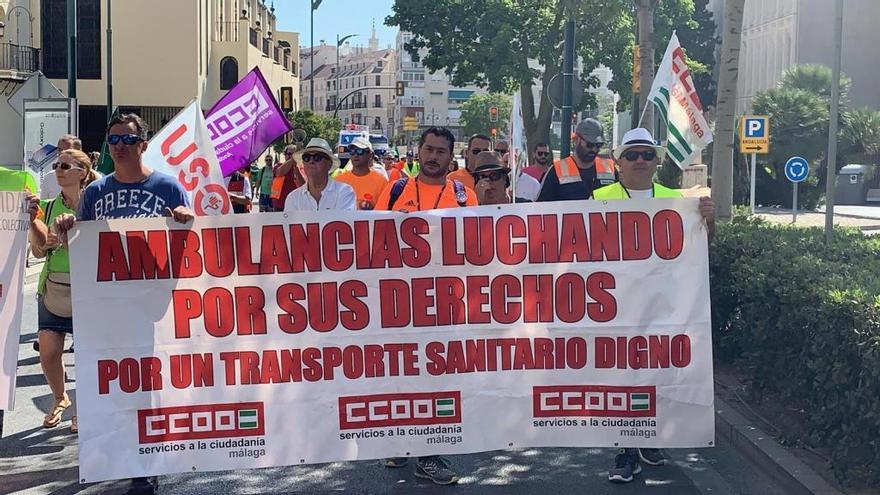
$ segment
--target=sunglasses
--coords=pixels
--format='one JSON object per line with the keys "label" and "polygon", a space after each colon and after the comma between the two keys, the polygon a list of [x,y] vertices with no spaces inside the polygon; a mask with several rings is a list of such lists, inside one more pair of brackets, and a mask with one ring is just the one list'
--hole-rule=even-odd
{"label": "sunglasses", "polygon": [[504,179],[507,175],[507,173],[500,171],[495,171],[490,173],[479,173],[474,175],[475,180],[479,181],[483,179],[487,179],[491,181],[499,181]]}
{"label": "sunglasses", "polygon": [[327,159],[326,155],[319,153],[306,153],[302,155],[302,159],[303,163],[314,162],[320,162]]}
{"label": "sunglasses", "polygon": [[471,154],[472,154],[475,156],[484,151],[492,151],[488,149],[482,149],[476,148],[471,150]]}
{"label": "sunglasses", "polygon": [[549,156],[550,153],[549,152],[537,151],[536,154],[538,156]]}
{"label": "sunglasses", "polygon": [[117,145],[121,142],[126,145],[133,145],[143,140],[137,135],[133,134],[117,135],[119,134],[112,134],[107,136],[107,143],[111,145]]}
{"label": "sunglasses", "polygon": [[72,170],[70,169],[77,170],[85,170],[78,166],[67,163],[61,162],[54,162],[52,165],[52,170],[57,170],[59,169],[65,171]]}
{"label": "sunglasses", "polygon": [[353,155],[360,156],[366,154],[368,150],[364,148],[352,147],[348,149],[348,152]]}
{"label": "sunglasses", "polygon": [[601,149],[604,145],[606,143],[601,142],[595,143],[584,141],[584,144],[586,148],[591,149]]}
{"label": "sunglasses", "polygon": [[646,161],[650,161],[654,160],[658,156],[655,150],[638,151],[632,150],[627,150],[621,155],[628,161],[636,161],[640,156]]}

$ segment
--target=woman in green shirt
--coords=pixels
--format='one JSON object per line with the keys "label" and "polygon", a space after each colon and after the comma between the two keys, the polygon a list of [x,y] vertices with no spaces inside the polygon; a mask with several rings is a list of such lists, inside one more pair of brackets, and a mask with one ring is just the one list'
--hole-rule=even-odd
{"label": "woman in green shirt", "polygon": [[[47,258],[40,276],[37,293],[38,297],[39,352],[42,368],[54,397],[54,404],[51,411],[44,417],[43,427],[52,428],[59,424],[65,410],[72,405],[65,389],[62,354],[65,335],[73,333],[68,251],[51,228],[56,217],[64,213],[73,213],[77,210],[82,191],[95,177],[89,157],[81,151],[70,149],[61,152],[56,162],[52,165],[61,193],[53,199],[39,202],[43,216],[31,222],[30,237],[32,250],[36,256]],[[71,431],[77,433],[76,416],[72,418]]]}

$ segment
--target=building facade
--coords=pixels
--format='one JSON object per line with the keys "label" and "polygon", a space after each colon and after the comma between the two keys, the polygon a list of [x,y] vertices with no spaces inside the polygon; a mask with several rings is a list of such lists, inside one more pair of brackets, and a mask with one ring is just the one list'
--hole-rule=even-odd
{"label": "building facade", "polygon": [[[776,87],[786,69],[799,64],[819,64],[831,67],[833,63],[833,36],[834,0],[745,0],[737,104],[737,113],[748,112],[752,101],[759,92]],[[876,48],[880,42],[880,33],[875,24],[880,17],[880,3],[876,0],[847,0],[844,5],[842,69],[852,80],[850,98],[853,106],[880,109],[880,93],[876,89],[876,81],[880,75],[880,53]],[[708,7],[716,16],[719,32],[723,33],[723,0],[710,0]]]}
{"label": "building facade", "polygon": [[[137,112],[146,119],[152,130],[157,131],[191,100],[200,95],[206,110],[253,67],[259,67],[277,98],[283,86],[293,87],[296,102],[299,88],[299,41],[297,33],[277,32],[274,10],[261,0],[151,0],[147,2],[112,2],[112,70],[113,104],[124,112]],[[79,133],[87,150],[100,149],[107,119],[107,0],[77,0],[78,42],[77,95],[79,106]],[[33,46],[40,51],[42,70],[55,86],[67,91],[67,53],[66,0],[28,0],[33,19]]]}
{"label": "building facade", "polygon": [[[461,105],[475,94],[487,93],[484,89],[474,86],[459,87],[452,84],[444,72],[430,73],[421,62],[414,61],[405,48],[405,44],[413,38],[412,32],[399,31],[396,39],[397,61],[397,80],[403,82],[405,86],[404,97],[398,97],[395,112],[395,121],[398,133],[408,134],[407,138],[414,139],[419,132],[432,126],[446,126],[455,134],[457,142],[468,139],[464,135],[461,120]],[[415,118],[418,125],[418,131],[403,131],[405,117]]]}
{"label": "building facade", "polygon": [[[348,124],[368,125],[372,133],[384,134],[391,139],[395,132],[394,118],[397,53],[392,49],[379,50],[375,28],[367,46],[352,46],[346,43],[339,47],[338,66],[335,46],[322,45],[314,47],[315,57],[314,73],[303,76],[301,83],[302,108],[310,108],[311,80],[314,77],[315,99],[315,112],[322,115],[337,116],[343,125]],[[310,64],[311,49],[303,48],[301,64]]]}

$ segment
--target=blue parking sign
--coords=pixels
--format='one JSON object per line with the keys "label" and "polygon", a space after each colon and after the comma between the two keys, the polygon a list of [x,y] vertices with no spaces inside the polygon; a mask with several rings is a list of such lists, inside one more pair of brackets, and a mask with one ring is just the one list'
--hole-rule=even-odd
{"label": "blue parking sign", "polygon": [[767,118],[746,118],[744,132],[746,138],[766,138],[767,130]]}

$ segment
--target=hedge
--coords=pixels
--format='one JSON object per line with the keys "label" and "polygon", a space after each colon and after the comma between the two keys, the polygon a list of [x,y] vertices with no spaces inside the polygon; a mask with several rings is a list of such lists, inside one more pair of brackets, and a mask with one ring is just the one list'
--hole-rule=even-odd
{"label": "hedge", "polygon": [[808,438],[802,440],[815,447],[825,447],[831,454],[832,467],[839,479],[877,486],[880,482],[880,445],[880,259],[880,238],[867,237],[857,231],[837,230],[831,244],[825,245],[823,230],[770,225],[755,219],[736,217],[732,222],[720,226],[711,250],[710,262],[715,359],[732,362],[747,375],[755,392],[804,410]]}

